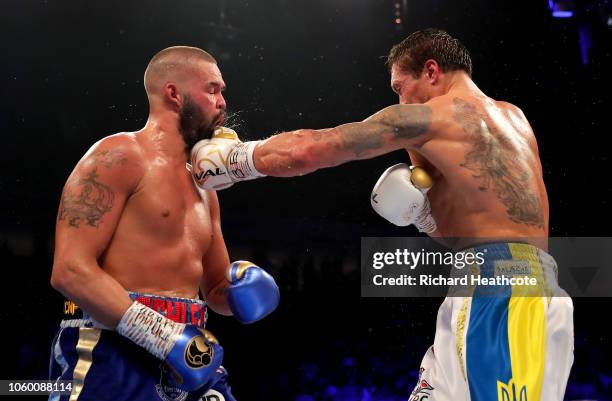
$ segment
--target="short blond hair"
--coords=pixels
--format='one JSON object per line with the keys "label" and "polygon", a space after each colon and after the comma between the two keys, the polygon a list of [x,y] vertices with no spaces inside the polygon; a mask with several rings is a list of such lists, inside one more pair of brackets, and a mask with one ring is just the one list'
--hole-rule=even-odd
{"label": "short blond hair", "polygon": [[197,61],[203,61],[218,64],[213,56],[200,48],[187,46],[173,46],[164,49],[155,54],[148,64],[144,76],[144,84],[146,92],[150,96],[155,90],[159,86],[164,84],[167,80],[181,73],[186,69],[192,67]]}

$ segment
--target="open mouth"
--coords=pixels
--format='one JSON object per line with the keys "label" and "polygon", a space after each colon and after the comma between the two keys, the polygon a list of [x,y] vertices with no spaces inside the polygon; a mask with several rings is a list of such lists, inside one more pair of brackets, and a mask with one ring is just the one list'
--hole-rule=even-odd
{"label": "open mouth", "polygon": [[215,125],[215,127],[218,127],[222,125],[225,119],[225,116],[222,114],[218,119]]}

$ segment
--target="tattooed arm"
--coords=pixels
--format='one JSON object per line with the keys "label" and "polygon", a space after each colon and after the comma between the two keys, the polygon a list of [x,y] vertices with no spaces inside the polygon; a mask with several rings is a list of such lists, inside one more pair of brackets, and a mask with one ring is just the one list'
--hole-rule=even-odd
{"label": "tattooed arm", "polygon": [[114,232],[127,198],[135,189],[143,172],[137,145],[132,138],[125,135],[115,135],[104,139],[93,146],[79,162],[69,177],[64,187],[57,217],[54,260],[51,281],[52,286],[89,313],[93,318],[108,327],[114,327],[132,302],[125,289],[112,277],[99,267],[98,259],[106,248]]}
{"label": "tattooed arm", "polygon": [[256,148],[254,154],[254,163],[258,171],[267,175],[283,177],[301,175],[323,168],[339,165],[352,160],[367,159],[408,147],[419,147],[427,141],[433,133],[432,120],[435,116],[432,110],[432,105],[393,105],[378,112],[362,122],[345,124],[331,129],[311,130],[306,129],[283,133],[273,136]]}

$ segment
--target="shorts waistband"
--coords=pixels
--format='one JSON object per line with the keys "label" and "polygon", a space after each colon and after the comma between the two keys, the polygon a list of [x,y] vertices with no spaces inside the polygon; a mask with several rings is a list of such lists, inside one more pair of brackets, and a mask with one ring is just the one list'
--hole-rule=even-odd
{"label": "shorts waistband", "polygon": [[[557,274],[557,266],[553,257],[543,250],[533,245],[527,243],[509,242],[501,242],[497,243],[488,243],[476,245],[462,250],[461,253],[472,253],[481,256],[480,262],[477,263],[482,272],[495,271],[500,271],[500,265],[505,261],[525,262],[525,265],[538,266],[543,270],[550,270]],[[526,274],[519,268],[515,268],[521,264],[514,264],[515,272],[511,271],[507,273]]]}
{"label": "shorts waistband", "polygon": [[[458,252],[472,255],[476,261],[467,265],[465,269],[451,269],[451,276],[456,278],[469,277],[470,286],[457,286],[452,294],[464,294],[466,289],[470,294],[475,288],[470,278],[487,279],[485,285],[479,285],[479,289],[473,293],[479,296],[505,296],[509,294],[513,296],[550,296],[558,293],[558,270],[557,265],[553,257],[543,250],[531,244],[516,242],[494,242],[474,245]],[[513,278],[519,279],[515,284],[507,283]]]}
{"label": "shorts waistband", "polygon": [[[160,313],[174,322],[192,324],[204,329],[208,316],[207,304],[204,300],[174,297],[166,297],[157,295],[132,292],[128,292],[131,299],[141,303],[154,310]],[[71,301],[64,301],[64,319],[61,324],[61,327],[85,327],[106,328],[90,316]]]}
{"label": "shorts waistband", "polygon": [[557,281],[558,273],[557,263],[551,255],[539,248],[531,244],[516,242],[499,242],[476,245],[462,250],[463,253],[472,253],[482,258],[471,268],[477,268],[480,273],[486,276],[494,276],[498,275],[515,276],[519,275],[523,276],[542,275],[548,277],[548,281]]}

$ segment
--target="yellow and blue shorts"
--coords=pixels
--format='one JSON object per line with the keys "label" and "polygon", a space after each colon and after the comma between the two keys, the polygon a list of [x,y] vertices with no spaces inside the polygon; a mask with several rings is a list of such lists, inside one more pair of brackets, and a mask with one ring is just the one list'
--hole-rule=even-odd
{"label": "yellow and blue shorts", "polygon": [[484,254],[484,262],[470,267],[473,274],[488,278],[502,275],[518,275],[536,279],[537,285],[503,285],[495,287],[476,285],[470,288],[469,297],[446,297],[438,312],[434,344],[427,352],[422,362],[418,383],[409,400],[414,401],[562,401],[573,360],[573,306],[571,298],[557,285],[557,265],[551,255],[532,245],[520,243],[494,243],[475,246],[468,251]]}

